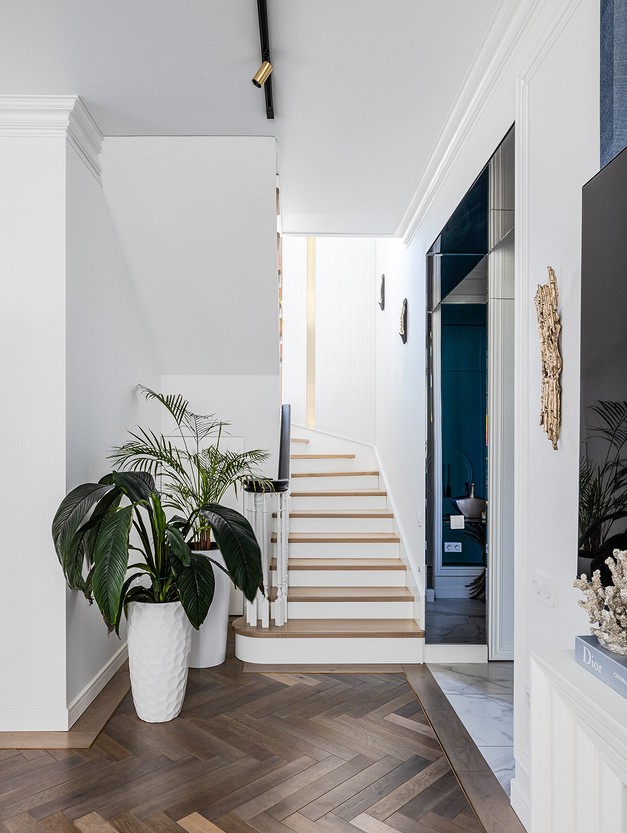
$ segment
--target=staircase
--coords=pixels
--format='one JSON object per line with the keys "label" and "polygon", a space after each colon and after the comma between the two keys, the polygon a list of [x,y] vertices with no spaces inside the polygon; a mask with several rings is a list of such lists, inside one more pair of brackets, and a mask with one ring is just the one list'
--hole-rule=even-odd
{"label": "staircase", "polygon": [[[416,599],[407,585],[408,569],[401,557],[401,547],[380,475],[376,468],[372,449],[313,432],[298,431],[307,435],[291,439],[291,492],[289,522],[289,563],[288,622],[279,628],[272,623],[266,628],[247,625],[244,617],[235,621],[236,655],[246,662],[267,665],[390,664],[423,662],[424,632],[415,621]],[[272,582],[277,581],[273,563]],[[276,547],[276,535],[272,535],[272,545]]]}

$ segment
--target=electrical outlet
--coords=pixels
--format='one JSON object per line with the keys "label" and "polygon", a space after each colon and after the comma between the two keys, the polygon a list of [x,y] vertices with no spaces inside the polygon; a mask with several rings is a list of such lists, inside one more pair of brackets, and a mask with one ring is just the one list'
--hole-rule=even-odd
{"label": "electrical outlet", "polygon": [[554,580],[539,573],[534,573],[532,576],[532,589],[536,598],[549,606],[555,606],[555,585]]}
{"label": "electrical outlet", "polygon": [[444,551],[447,553],[462,553],[462,542],[445,542],[444,547]]}

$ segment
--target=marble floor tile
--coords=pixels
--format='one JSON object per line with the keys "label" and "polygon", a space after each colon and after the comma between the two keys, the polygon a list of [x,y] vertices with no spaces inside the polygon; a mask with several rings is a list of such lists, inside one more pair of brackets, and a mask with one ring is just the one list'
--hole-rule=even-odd
{"label": "marble floor tile", "polygon": [[499,662],[497,663],[444,665],[436,664],[430,665],[430,670],[441,688],[446,695],[453,694],[471,696],[491,695],[512,700],[513,696],[513,662]]}
{"label": "marble floor tile", "polygon": [[455,694],[446,696],[477,746],[482,747],[507,747],[513,745],[513,708],[511,704],[499,698],[477,695],[470,697]]}
{"label": "marble floor tile", "polygon": [[510,782],[514,775],[515,764],[513,754],[513,662],[492,662],[488,663],[439,665],[429,663],[429,669],[506,792],[510,793]]}
{"label": "marble floor tile", "polygon": [[513,747],[494,747],[480,746],[479,750],[494,773],[505,791],[509,796],[511,780],[515,777],[515,765],[513,751]]}

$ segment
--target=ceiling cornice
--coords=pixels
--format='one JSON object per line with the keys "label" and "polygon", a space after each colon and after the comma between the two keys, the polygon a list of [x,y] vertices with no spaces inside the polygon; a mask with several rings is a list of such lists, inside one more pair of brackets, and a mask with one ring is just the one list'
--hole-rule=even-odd
{"label": "ceiling cornice", "polygon": [[65,137],[97,180],[101,182],[100,156],[103,138],[99,129],[79,96],[0,96],[0,137],[47,137],[56,138]]}
{"label": "ceiling cornice", "polygon": [[506,69],[512,61],[518,46],[528,31],[540,9],[548,0],[506,0],[496,14],[454,103],[408,206],[396,227],[395,236],[402,237],[407,245],[411,242],[444,183],[453,165]]}

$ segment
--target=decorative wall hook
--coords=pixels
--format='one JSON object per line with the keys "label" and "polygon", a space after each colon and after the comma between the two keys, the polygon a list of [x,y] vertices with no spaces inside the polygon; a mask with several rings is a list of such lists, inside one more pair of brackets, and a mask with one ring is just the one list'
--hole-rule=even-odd
{"label": "decorative wall hook", "polygon": [[552,444],[553,449],[557,450],[561,424],[561,390],[560,379],[562,368],[562,359],[559,347],[559,338],[561,330],[561,321],[557,310],[558,304],[558,291],[556,274],[552,267],[548,267],[548,284],[538,285],[535,298],[541,354],[542,393],[540,423]]}
{"label": "decorative wall hook", "polygon": [[402,306],[400,318],[400,323],[399,334],[404,344],[407,342],[407,299],[405,298],[402,303]]}

